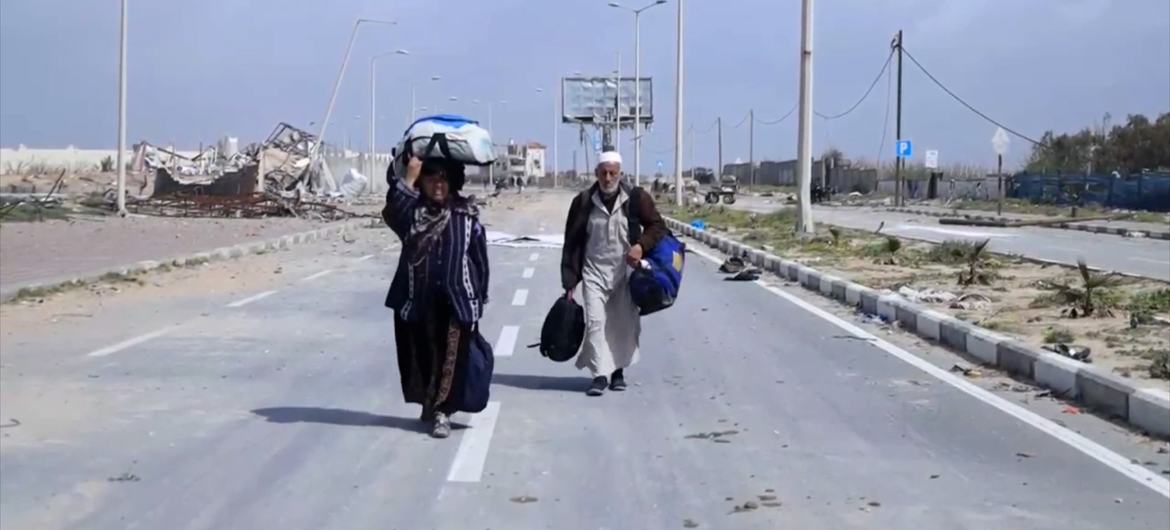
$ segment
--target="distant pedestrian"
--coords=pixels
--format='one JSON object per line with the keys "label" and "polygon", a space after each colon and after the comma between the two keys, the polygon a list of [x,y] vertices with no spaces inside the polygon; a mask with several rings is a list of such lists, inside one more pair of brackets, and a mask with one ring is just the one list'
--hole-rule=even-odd
{"label": "distant pedestrian", "polygon": [[638,187],[630,187],[621,180],[621,155],[612,151],[603,153],[595,170],[597,182],[573,200],[567,217],[562,260],[562,285],[570,299],[578,285],[582,286],[586,319],[586,338],[576,364],[579,369],[588,369],[593,379],[587,391],[588,396],[601,396],[606,389],[621,391],[627,388],[624,369],[637,362],[639,355],[640,316],[630,293],[628,281],[632,266],[638,264],[649,250],[668,232],[650,194]]}
{"label": "distant pedestrian", "polygon": [[485,232],[473,202],[459,194],[466,180],[463,164],[431,159],[424,161],[411,157],[406,165],[406,174],[401,178],[392,177],[382,217],[404,244],[386,302],[395,312],[394,331],[402,390],[406,401],[423,405],[421,420],[432,422],[431,435],[436,438],[448,438],[451,430],[449,416],[457,411],[455,405],[473,333],[487,303],[489,271]]}

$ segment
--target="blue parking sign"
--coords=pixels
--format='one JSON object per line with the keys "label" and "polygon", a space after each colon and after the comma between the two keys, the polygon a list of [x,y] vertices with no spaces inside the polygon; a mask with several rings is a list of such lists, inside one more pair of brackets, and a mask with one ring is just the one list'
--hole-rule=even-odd
{"label": "blue parking sign", "polygon": [[896,144],[896,156],[899,158],[910,158],[912,155],[912,142],[909,140],[899,140]]}

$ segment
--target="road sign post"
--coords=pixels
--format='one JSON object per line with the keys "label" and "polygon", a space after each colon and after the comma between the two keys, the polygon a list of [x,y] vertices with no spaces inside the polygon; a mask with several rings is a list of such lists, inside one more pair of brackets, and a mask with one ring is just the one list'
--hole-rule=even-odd
{"label": "road sign post", "polygon": [[997,190],[998,194],[997,205],[997,216],[1002,216],[1003,205],[1004,201],[1004,192],[1002,166],[1003,155],[1007,153],[1010,141],[1006,131],[1000,126],[995,132],[991,140],[992,145],[997,155]]}
{"label": "road sign post", "polygon": [[911,157],[913,152],[912,141],[908,140],[898,139],[895,144],[895,167],[896,171],[895,182],[896,187],[895,198],[895,204],[898,206],[905,206],[905,178],[900,169],[904,164],[904,160]]}
{"label": "road sign post", "polygon": [[927,169],[938,169],[939,165],[939,154],[937,150],[926,150],[924,156],[924,164]]}

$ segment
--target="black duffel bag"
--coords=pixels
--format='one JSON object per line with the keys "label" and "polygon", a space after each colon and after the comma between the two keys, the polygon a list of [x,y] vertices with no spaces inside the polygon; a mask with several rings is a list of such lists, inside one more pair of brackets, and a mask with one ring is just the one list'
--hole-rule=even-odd
{"label": "black duffel bag", "polygon": [[567,297],[561,297],[556,300],[545,319],[541,330],[540,351],[543,356],[557,362],[563,362],[572,359],[580,350],[585,334],[585,313],[583,307]]}

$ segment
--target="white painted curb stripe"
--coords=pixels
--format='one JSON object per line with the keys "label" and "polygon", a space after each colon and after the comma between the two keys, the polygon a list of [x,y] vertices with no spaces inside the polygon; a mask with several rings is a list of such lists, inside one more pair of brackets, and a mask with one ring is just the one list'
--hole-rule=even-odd
{"label": "white painted curb stripe", "polygon": [[[954,375],[874,335],[791,294],[757,280],[758,285],[855,336],[866,341],[943,382],[1063,442],[1137,482],[1170,499],[1170,481],[1116,453],[1105,447],[1050,420],[1010,402],[988,391]],[[688,247],[692,252],[717,264],[723,262],[719,258],[699,249]]]}
{"label": "white painted curb stripe", "polygon": [[526,305],[529,291],[526,289],[516,289],[512,302],[512,306],[522,306]]}
{"label": "white painted curb stripe", "polygon": [[300,281],[305,282],[311,281],[319,278],[334,272],[334,269],[327,269],[311,275],[301,279]]}
{"label": "white painted curb stripe", "polygon": [[278,292],[277,290],[270,290],[239,300],[233,302],[226,305],[229,308],[236,308],[244,306],[256,301],[266,298]]}
{"label": "white painted curb stripe", "polygon": [[116,353],[123,350],[148,341],[166,334],[173,330],[173,327],[166,327],[155,331],[137,336],[115,344],[91,352],[86,355],[90,357],[101,357]]}
{"label": "white painted curb stripe", "polygon": [[529,267],[524,269],[522,274],[522,278],[526,279],[530,279],[534,277],[535,272],[535,268]]}
{"label": "white painted curb stripe", "polygon": [[516,343],[518,338],[519,326],[504,326],[496,343],[493,351],[494,357],[509,357],[513,355]]}

